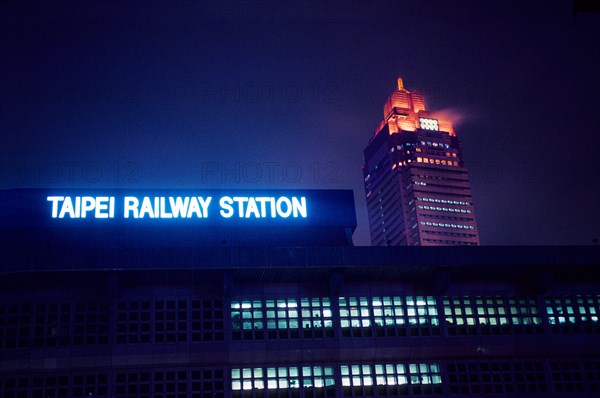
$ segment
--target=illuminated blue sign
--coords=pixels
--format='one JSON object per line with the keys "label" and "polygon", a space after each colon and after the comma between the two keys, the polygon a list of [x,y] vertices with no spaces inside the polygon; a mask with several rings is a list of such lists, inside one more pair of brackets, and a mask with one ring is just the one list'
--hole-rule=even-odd
{"label": "illuminated blue sign", "polygon": [[[113,196],[67,196],[49,195],[46,200],[50,203],[50,214],[52,219],[60,218],[78,219],[93,218],[102,219],[120,217],[126,219],[174,219],[180,218],[190,219],[195,218],[200,219],[212,217],[248,219],[273,218],[308,218],[307,203],[306,196],[223,196],[213,201],[213,196],[124,196],[120,198]],[[121,211],[117,211],[118,203]]]}
{"label": "illuminated blue sign", "polygon": [[160,226],[172,228],[185,227],[233,227],[252,226],[271,227],[348,227],[353,229],[357,224],[354,206],[354,193],[350,190],[168,190],[162,189],[153,190],[145,189],[134,190],[100,189],[96,190],[54,189],[19,189],[15,190],[0,190],[0,227],[65,227],[122,227],[126,228]]}
{"label": "illuminated blue sign", "polygon": [[356,215],[354,207],[354,193],[350,190],[197,190],[139,189],[135,190],[87,189],[18,189],[14,190],[0,190],[0,240],[18,245],[38,243],[50,247],[58,245],[89,247],[220,247],[224,245],[254,246],[343,245],[351,244],[352,233],[356,227]]}

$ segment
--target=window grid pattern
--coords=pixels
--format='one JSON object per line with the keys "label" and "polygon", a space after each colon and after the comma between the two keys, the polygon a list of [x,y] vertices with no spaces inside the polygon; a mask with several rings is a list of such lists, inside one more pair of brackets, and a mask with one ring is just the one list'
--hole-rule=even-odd
{"label": "window grid pattern", "polygon": [[447,330],[450,335],[481,334],[518,334],[543,333],[542,321],[534,298],[526,298],[491,296],[452,296],[454,297],[443,297],[444,315]]}
{"label": "window grid pattern", "polygon": [[[77,302],[73,303],[6,304],[0,305],[0,349],[66,346],[70,344],[77,346],[86,346],[111,343],[111,306],[109,302]],[[118,302],[116,306],[116,340],[118,344],[169,343],[194,342],[224,340],[223,300],[159,300],[148,301]]]}
{"label": "window grid pattern", "polygon": [[545,297],[546,314],[551,330],[557,333],[600,333],[600,324],[599,320],[600,310],[600,295],[575,295],[573,296]]}
{"label": "window grid pattern", "polygon": [[447,363],[447,369],[449,389],[451,394],[505,394],[528,393],[548,393],[548,389],[543,362],[525,362],[477,362]]}
{"label": "window grid pattern", "polygon": [[141,344],[148,343],[165,344],[210,341],[220,341],[224,340],[223,300],[157,300],[147,301],[119,302],[117,306],[117,344]]}
{"label": "window grid pattern", "polygon": [[264,390],[270,392],[281,392],[280,396],[299,396],[299,391],[304,390],[306,396],[316,396],[315,392],[325,391],[328,396],[334,394],[335,379],[332,366],[306,366],[304,367],[278,367],[256,368],[235,368],[231,370],[231,387],[235,396],[263,396],[258,392]]}
{"label": "window grid pattern", "polygon": [[132,344],[151,343],[152,317],[151,317],[153,309],[150,301],[133,301],[131,302],[119,302],[117,306],[117,322],[116,341],[120,344]]}
{"label": "window grid pattern", "polygon": [[6,305],[0,305],[0,349],[27,348],[30,344],[30,332],[32,316],[31,311],[31,305],[27,304],[20,305],[16,304],[10,304]]}
{"label": "window grid pattern", "polygon": [[305,396],[306,397],[312,397],[323,396],[323,392],[328,396],[335,396],[335,383],[333,367],[329,366],[304,366],[302,369],[302,384]]}
{"label": "window grid pattern", "polygon": [[319,338],[324,337],[333,337],[333,315],[331,307],[331,302],[329,298],[301,298],[300,303],[303,334],[305,338],[310,337],[315,337]]}
{"label": "window grid pattern", "polygon": [[[132,372],[127,372],[87,374],[34,375],[30,377],[16,377],[0,378],[0,398],[32,398],[91,397],[148,398],[152,397],[161,398],[224,398],[225,394],[224,385],[224,371],[220,369],[176,369],[176,370]],[[111,390],[111,384],[114,384],[114,394]]]}
{"label": "window grid pattern", "polygon": [[72,394],[69,396],[78,397],[108,397],[108,374],[88,374],[86,375],[74,375],[72,379]]}
{"label": "window grid pattern", "polygon": [[[0,348],[11,349],[34,347],[81,346],[107,344],[112,340],[111,332],[117,344],[172,343],[224,340],[225,335],[223,302],[219,300],[196,300],[120,301],[115,304],[115,329],[110,328],[113,308],[109,302],[61,302],[0,304]],[[339,297],[339,321],[328,298],[308,298],[273,300],[237,301],[240,309],[232,309],[233,338],[285,338],[296,337],[311,338],[332,337],[338,321],[344,336],[394,336],[439,334],[439,322],[435,298],[426,296],[379,296],[375,297]],[[555,333],[600,333],[600,295],[545,296],[539,304],[534,298],[489,296],[447,296],[442,298],[445,328],[450,335],[480,334],[527,334],[544,333],[543,326]]]}
{"label": "window grid pattern", "polygon": [[168,300],[166,301],[158,301],[154,302],[155,309],[154,310],[154,339],[155,343],[173,343],[178,342],[180,343],[188,341],[188,302],[185,300]]}
{"label": "window grid pattern", "polygon": [[35,308],[33,338],[35,347],[58,346],[67,346],[69,343],[69,339],[71,324],[71,304],[67,303],[37,303]]}
{"label": "window grid pattern", "polygon": [[369,303],[369,299],[366,297],[340,297],[339,300],[340,325],[344,336],[372,336],[371,323],[371,309]]}
{"label": "window grid pattern", "polygon": [[344,396],[369,396],[374,395],[376,390],[378,396],[394,396],[411,394],[415,395],[438,394],[442,392],[442,380],[439,364],[412,363],[410,364],[380,364],[344,365],[340,366],[341,380]]}
{"label": "window grid pattern", "polygon": [[191,338],[193,342],[206,341],[220,341],[224,340],[224,317],[223,304],[222,300],[191,300]]}
{"label": "window grid pattern", "polygon": [[562,361],[560,362],[554,361],[550,363],[550,369],[552,377],[554,391],[558,393],[576,394],[583,393],[600,393],[600,362],[580,361]]}
{"label": "window grid pattern", "polygon": [[29,379],[25,377],[18,377],[16,378],[8,378],[4,379],[0,378],[0,396],[4,398],[29,398]]}
{"label": "window grid pattern", "polygon": [[33,305],[25,303],[21,304],[0,305],[0,347],[4,349],[54,346],[108,344],[109,340],[109,308],[108,303],[41,303]]}
{"label": "window grid pattern", "polygon": [[153,392],[152,396],[155,398],[188,398],[188,382],[187,384],[188,375],[185,370],[180,370],[178,371],[162,371],[154,372],[153,379]]}
{"label": "window grid pattern", "polygon": [[[437,394],[442,392],[442,385],[449,396],[484,395],[512,396],[530,394],[563,394],[567,396],[596,396],[600,391],[600,360],[552,359],[545,362],[532,360],[500,362],[490,361],[445,362],[445,375],[443,381],[440,369],[443,365],[435,363],[414,363],[362,364],[334,366],[314,366],[243,368],[231,369],[231,383],[226,389],[233,391],[233,396],[260,397],[282,396],[289,397],[335,397],[335,386],[339,383],[344,396],[396,396]],[[225,398],[225,378],[223,369],[173,369],[108,373],[36,375],[27,376],[9,375],[0,375],[0,396],[4,398],[65,397],[113,397]]]}
{"label": "window grid pattern", "polygon": [[73,329],[72,336],[74,345],[108,344],[109,340],[109,307],[108,303],[77,303],[75,306],[75,312],[73,316]]}
{"label": "window grid pattern", "polygon": [[371,325],[375,330],[377,336],[404,336],[408,335],[419,336],[440,335],[438,311],[435,296],[414,296],[398,297],[384,296],[382,297],[339,297],[340,322],[344,336],[369,336],[373,335]]}
{"label": "window grid pattern", "polygon": [[126,373],[117,373],[115,386],[116,398],[152,398],[151,383],[151,372],[128,372]]}
{"label": "window grid pattern", "polygon": [[31,397],[34,398],[61,397],[65,397],[69,396],[69,376],[51,376],[49,377],[34,377],[32,381],[32,390]]}
{"label": "window grid pattern", "polygon": [[244,300],[232,300],[231,305],[231,314],[233,335],[234,339],[261,339],[265,337],[265,330],[267,338],[300,338],[300,329],[302,329],[304,337],[333,337],[333,322],[330,299],[326,298],[301,298],[300,300],[290,299]]}
{"label": "window grid pattern", "polygon": [[190,393],[191,398],[224,398],[225,390],[224,371],[221,369],[205,369],[201,370],[190,370]]}
{"label": "window grid pattern", "polygon": [[118,373],[116,376],[116,398],[122,398],[132,397],[138,398],[224,398],[225,394],[224,385],[224,373],[222,369],[176,369],[174,370],[160,370],[152,372],[140,372]]}

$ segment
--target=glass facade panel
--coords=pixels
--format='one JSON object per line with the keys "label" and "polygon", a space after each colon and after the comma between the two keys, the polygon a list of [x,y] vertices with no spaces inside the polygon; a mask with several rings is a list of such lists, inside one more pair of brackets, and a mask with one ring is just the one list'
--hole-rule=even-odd
{"label": "glass facade panel", "polygon": [[542,322],[535,298],[491,296],[454,296],[443,298],[444,314],[444,319],[449,334],[478,334],[543,333]]}
{"label": "glass facade panel", "polygon": [[568,296],[559,296],[545,297],[544,302],[544,311],[552,332],[557,333],[600,333],[600,323],[599,319],[600,307],[600,295],[572,295]]}
{"label": "glass facade panel", "polygon": [[234,330],[238,330],[263,329],[265,325],[269,328],[273,329],[302,328],[306,329],[319,328],[332,328],[333,326],[331,306],[329,298],[304,298],[299,300],[300,306],[296,299],[278,300],[265,300],[264,305],[265,311],[260,310],[263,306],[263,302],[259,300],[250,301],[246,300],[239,301],[235,300],[231,302],[231,310],[232,326]]}
{"label": "glass facade panel", "polygon": [[329,366],[306,366],[302,367],[279,367],[257,368],[234,368],[231,372],[231,386],[233,391],[246,390],[260,390],[264,389],[269,390],[310,389],[331,387],[335,385],[333,367]]}
{"label": "glass facade panel", "polygon": [[439,321],[436,300],[433,296],[378,296],[374,297],[339,297],[340,326],[344,329],[351,329],[344,331],[344,336],[360,336],[371,335],[373,328],[377,336],[404,335],[426,335],[439,334]]}

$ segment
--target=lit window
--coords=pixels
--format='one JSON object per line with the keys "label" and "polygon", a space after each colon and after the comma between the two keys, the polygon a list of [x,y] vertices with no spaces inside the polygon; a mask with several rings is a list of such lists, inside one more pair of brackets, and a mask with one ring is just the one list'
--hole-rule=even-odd
{"label": "lit window", "polygon": [[442,383],[440,368],[439,364],[416,363],[406,364],[386,364],[364,365],[341,365],[342,382],[342,386],[347,387],[353,387],[370,386],[374,384],[380,386],[402,386],[407,385],[416,386],[424,384],[433,385],[438,385]]}
{"label": "lit window", "polygon": [[598,314],[600,313],[600,296],[596,295],[588,295],[584,296],[578,295],[573,297],[556,297],[546,298],[546,311],[550,325],[562,325],[577,324],[581,323],[586,324],[597,325],[599,322]]}
{"label": "lit window", "polygon": [[321,388],[334,386],[333,367],[311,366],[306,366],[302,368],[302,373],[303,387],[308,388]]}
{"label": "lit window", "polygon": [[[298,367],[280,367],[256,368],[232,369],[231,376],[232,382],[231,386],[234,391],[255,389],[256,390],[298,389],[302,387],[321,388],[334,385],[333,372],[333,367],[312,366],[314,367],[303,367],[301,376]],[[301,377],[303,381],[301,385]]]}
{"label": "lit window", "polygon": [[366,328],[370,327],[370,317],[369,304],[367,298],[363,297],[358,298],[356,297],[339,297],[340,315],[341,328]]}
{"label": "lit window", "polygon": [[231,310],[232,326],[233,330],[253,330],[274,329],[298,329],[302,326],[304,329],[327,328],[332,328],[331,309],[329,298],[302,298],[300,308],[296,299],[260,300],[255,300],[231,301]]}
{"label": "lit window", "polygon": [[262,369],[258,368],[246,368],[242,369],[232,369],[231,373],[232,383],[232,390],[236,391],[239,390],[245,390],[260,389],[264,388],[264,384],[262,380]]}
{"label": "lit window", "polygon": [[439,129],[438,120],[434,119],[426,118],[421,118],[419,119],[420,125],[420,127],[425,130],[429,130],[438,131]]}
{"label": "lit window", "polygon": [[[445,320],[451,333],[457,332],[453,327],[459,327],[464,325],[471,326],[500,327],[507,326],[520,327],[520,325],[541,325],[541,319],[538,314],[536,303],[534,299],[528,298],[523,298],[491,296],[487,297],[478,296],[474,298],[466,297],[445,297],[443,301]],[[467,330],[457,330],[461,333],[467,333]],[[497,331],[502,332],[502,328]]]}

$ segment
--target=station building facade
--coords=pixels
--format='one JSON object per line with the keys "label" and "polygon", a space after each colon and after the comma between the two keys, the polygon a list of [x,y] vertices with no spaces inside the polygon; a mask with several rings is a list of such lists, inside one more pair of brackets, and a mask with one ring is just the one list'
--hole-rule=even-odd
{"label": "station building facade", "polygon": [[69,254],[49,248],[19,254],[25,262],[4,268],[1,280],[0,325],[0,397],[275,397],[480,396],[598,396],[600,389],[600,285],[594,269],[600,258],[598,248],[523,247],[519,248],[416,248],[345,248],[281,248],[157,249],[72,250]]}
{"label": "station building facade", "polygon": [[[331,234],[333,241],[324,240],[325,232],[303,246],[234,246],[230,243],[211,246],[197,244],[197,235],[189,232],[177,236],[178,245],[147,244],[143,237],[156,235],[141,229],[122,246],[93,243],[47,226],[16,231],[38,238],[11,240],[15,225],[2,229],[2,264],[0,282],[0,396],[9,398],[110,397],[166,398],[319,397],[451,397],[474,396],[497,397],[597,397],[600,390],[600,278],[595,270],[600,260],[599,247],[355,247],[338,241],[343,234]],[[337,229],[353,228],[341,222]],[[83,236],[88,229],[75,228]],[[100,235],[116,233],[111,228]],[[281,228],[276,231],[285,242]],[[252,228],[259,235],[262,228]]]}

